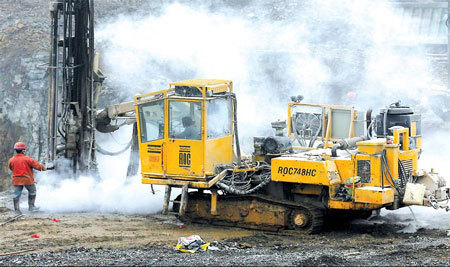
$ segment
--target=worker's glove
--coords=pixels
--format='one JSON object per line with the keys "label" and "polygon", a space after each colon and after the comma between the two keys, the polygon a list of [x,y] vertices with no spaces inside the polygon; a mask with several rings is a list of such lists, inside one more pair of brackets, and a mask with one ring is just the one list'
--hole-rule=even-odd
{"label": "worker's glove", "polygon": [[49,163],[46,163],[43,170],[45,171],[48,170],[53,170],[54,168],[54,164],[51,162],[47,162]]}
{"label": "worker's glove", "polygon": [[42,171],[46,171],[48,169],[44,166],[41,170]]}

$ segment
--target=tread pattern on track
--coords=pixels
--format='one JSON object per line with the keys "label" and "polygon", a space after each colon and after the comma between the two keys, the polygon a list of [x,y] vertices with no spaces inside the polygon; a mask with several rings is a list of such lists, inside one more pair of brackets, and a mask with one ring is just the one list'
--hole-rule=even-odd
{"label": "tread pattern on track", "polygon": [[[321,232],[324,222],[324,212],[323,207],[321,207],[319,203],[312,203],[309,201],[296,202],[287,200],[281,200],[266,195],[258,194],[253,194],[244,196],[234,195],[224,195],[219,197],[223,199],[248,200],[255,200],[274,205],[278,205],[289,208],[292,211],[298,209],[307,210],[309,214],[311,214],[312,223],[307,228],[297,229],[296,231],[304,233],[313,234]],[[203,223],[216,224],[214,225],[236,226],[246,228],[257,229],[257,226],[253,225],[246,226],[233,221],[216,220],[212,220],[208,218],[194,218],[190,217],[188,211],[183,217],[179,217],[179,219],[185,222]],[[206,195],[200,195],[194,192],[189,194],[189,199],[199,199],[204,200]],[[266,226],[261,230],[278,231],[281,229],[277,226],[272,229],[268,229]],[[288,229],[289,225],[285,225],[285,229]]]}

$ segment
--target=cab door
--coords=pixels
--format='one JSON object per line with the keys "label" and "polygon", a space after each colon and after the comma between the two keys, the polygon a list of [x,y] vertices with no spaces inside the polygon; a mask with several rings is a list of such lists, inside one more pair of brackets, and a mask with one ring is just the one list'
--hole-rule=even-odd
{"label": "cab door", "polygon": [[139,147],[141,164],[142,173],[147,174],[164,175],[163,156],[163,149],[165,126],[165,100],[154,101],[138,105],[138,114],[137,118],[138,122]]}
{"label": "cab door", "polygon": [[179,99],[181,100],[168,99],[168,137],[167,141],[164,145],[164,164],[168,175],[177,178],[202,177],[204,174],[204,153],[203,112],[204,114],[203,102],[199,100],[193,100]]}

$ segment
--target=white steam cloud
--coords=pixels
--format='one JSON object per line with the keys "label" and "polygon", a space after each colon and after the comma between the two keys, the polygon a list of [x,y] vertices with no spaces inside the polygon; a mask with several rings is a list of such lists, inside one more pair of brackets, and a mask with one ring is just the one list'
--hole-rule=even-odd
{"label": "white steam cloud", "polygon": [[[405,23],[390,4],[383,1],[357,0],[311,0],[307,1],[261,1],[243,2],[235,7],[215,5],[192,5],[176,3],[166,5],[158,15],[139,16],[121,16],[110,23],[98,26],[96,36],[102,55],[103,69],[110,87],[116,88],[123,98],[132,99],[133,95],[167,88],[169,82],[185,79],[202,78],[233,79],[238,99],[238,117],[240,134],[245,152],[252,153],[252,136],[271,135],[270,122],[279,119],[286,119],[289,96],[301,94],[305,96],[305,102],[353,105],[365,110],[371,107],[375,110],[400,98],[404,103],[419,107],[431,119],[427,95],[432,84],[440,84],[440,80],[433,77],[428,60],[423,56],[418,45],[422,40],[408,29],[415,22]],[[76,211],[95,210],[126,212],[153,212],[162,204],[161,197],[151,197],[149,187],[141,184],[137,177],[128,185],[123,185],[128,154],[119,159],[100,158],[101,182],[85,177],[75,181],[67,180],[57,181],[56,185],[48,186],[41,180],[39,201],[44,208],[59,210],[69,207]],[[430,168],[429,162],[447,172],[446,165],[450,158],[434,141],[425,142],[429,137],[424,135],[423,168]],[[449,140],[447,133],[441,135],[439,140]],[[347,97],[350,92],[357,98]]]}
{"label": "white steam cloud", "polygon": [[[60,173],[54,173],[51,171],[37,174],[38,185],[37,183],[38,192],[37,203],[44,212],[106,212],[129,213],[154,213],[162,209],[162,195],[163,190],[157,186],[155,187],[156,195],[152,194],[150,185],[142,185],[140,175],[127,178],[126,175],[129,158],[129,153],[123,153],[117,156],[107,156],[99,154],[97,159],[100,177],[96,177],[82,176],[75,179],[68,175],[65,177]],[[109,151],[118,151],[125,146],[130,139],[132,130],[129,125],[112,134],[113,138],[107,134],[98,134],[97,138],[99,143],[104,147],[108,147]]]}
{"label": "white steam cloud", "polygon": [[[428,60],[416,51],[420,38],[409,33],[408,25],[414,25],[414,21],[406,25],[389,5],[380,1],[340,1],[312,0],[295,2],[255,1],[240,10],[220,7],[212,11],[205,6],[192,6],[177,3],[166,6],[161,15],[144,17],[122,16],[112,23],[100,26],[96,36],[103,49],[104,70],[108,75],[110,84],[129,96],[167,87],[169,82],[183,79],[200,78],[220,78],[233,80],[238,98],[238,118],[245,152],[251,152],[251,136],[271,134],[270,121],[286,118],[286,104],[289,100],[289,96],[301,94],[305,96],[305,102],[356,105],[363,109],[382,107],[400,98],[408,104],[427,106],[426,90],[434,80],[430,73]],[[356,92],[356,99],[347,99],[348,92]],[[400,49],[404,43],[416,49]]]}

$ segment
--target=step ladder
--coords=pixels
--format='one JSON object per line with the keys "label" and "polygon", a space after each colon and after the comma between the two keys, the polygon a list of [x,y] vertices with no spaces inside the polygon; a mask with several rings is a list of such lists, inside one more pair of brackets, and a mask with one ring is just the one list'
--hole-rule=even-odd
{"label": "step ladder", "polygon": [[[173,185],[166,185],[165,188],[165,193],[163,207],[162,214],[167,215],[168,213],[169,204],[170,202],[175,203],[179,203],[180,207],[178,212],[179,216],[184,216],[187,205],[188,199],[188,183],[187,183],[182,186],[181,200],[179,201],[174,200],[170,200],[171,193]],[[174,186],[177,187],[179,186]]]}
{"label": "step ladder", "polygon": [[[172,200],[170,199],[172,188],[173,187],[180,187],[180,185],[165,185],[165,193],[163,207],[162,214],[166,215],[168,214],[169,204],[171,202],[180,204],[180,207],[178,213],[179,216],[183,216],[185,213],[188,202],[188,183],[186,183],[181,186],[182,190],[181,197],[180,201],[176,200]],[[215,216],[218,215],[217,206],[217,202],[218,196],[217,189],[208,189],[211,190],[211,211],[210,209],[211,214]]]}

